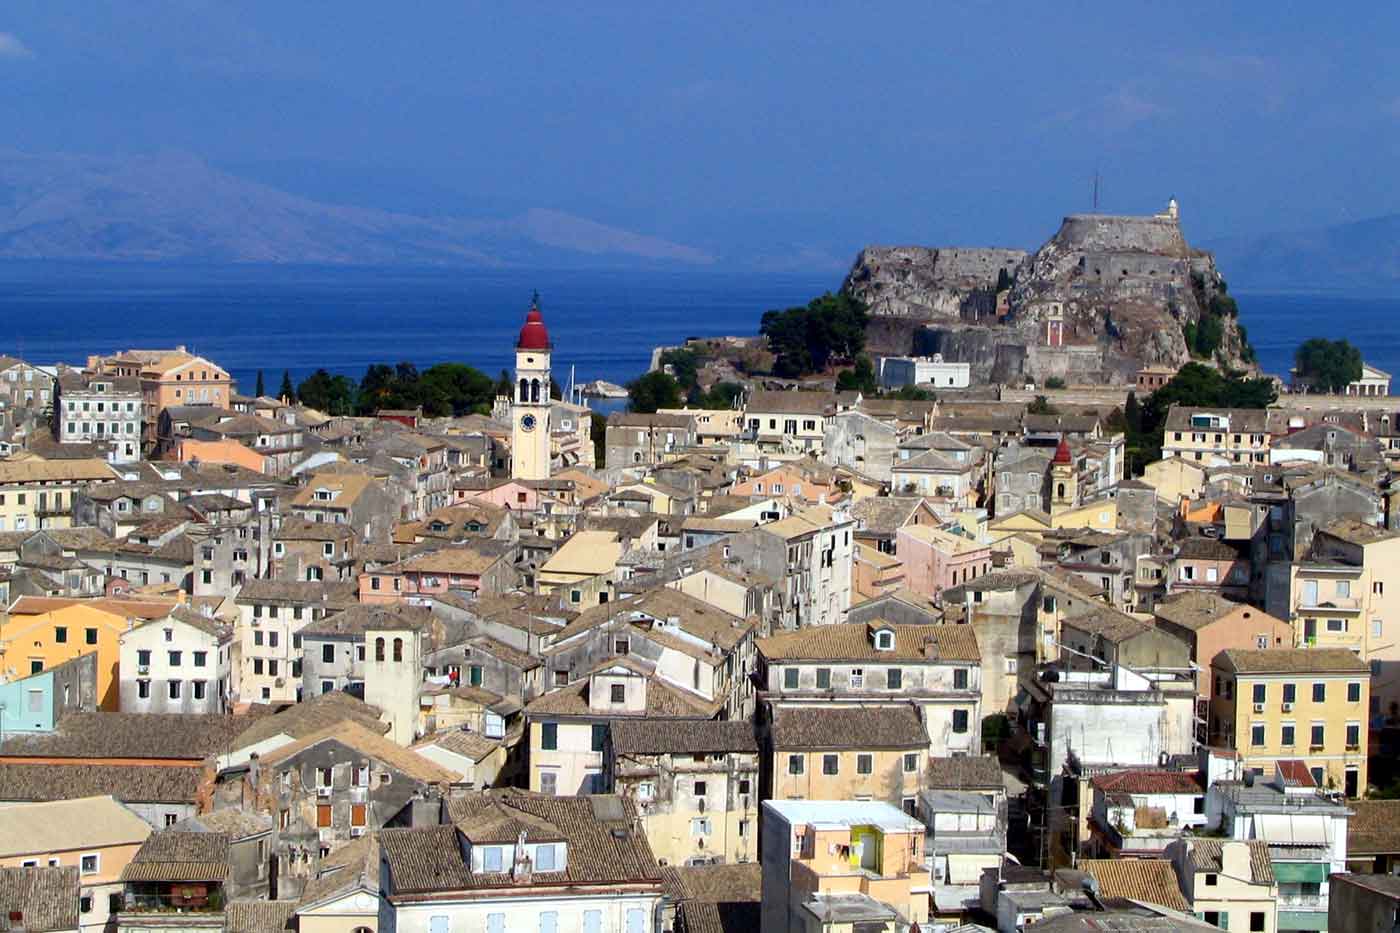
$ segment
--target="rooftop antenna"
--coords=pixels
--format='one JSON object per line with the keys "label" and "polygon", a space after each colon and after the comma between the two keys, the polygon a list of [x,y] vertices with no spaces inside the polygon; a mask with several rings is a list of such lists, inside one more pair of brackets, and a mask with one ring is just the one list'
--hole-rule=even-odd
{"label": "rooftop antenna", "polygon": [[1096,214],[1099,210],[1100,196],[1100,174],[1097,167],[1094,174],[1093,187],[1093,210]]}

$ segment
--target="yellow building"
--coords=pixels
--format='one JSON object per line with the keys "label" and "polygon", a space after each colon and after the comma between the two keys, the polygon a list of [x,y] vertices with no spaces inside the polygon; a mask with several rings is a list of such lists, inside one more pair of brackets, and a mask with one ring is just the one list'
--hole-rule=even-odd
{"label": "yellow building", "polygon": [[826,702],[800,706],[782,706],[772,709],[768,741],[771,796],[774,800],[840,800],[885,801],[913,813],[929,753],[929,737],[918,711],[911,705],[834,706]]}
{"label": "yellow building", "polygon": [[54,866],[77,868],[80,887],[79,929],[85,933],[101,933],[111,918],[111,895],[122,893],[121,875],[152,831],[151,825],[109,795],[38,803],[25,803],[0,807],[0,868]]}
{"label": "yellow building", "polygon": [[1400,714],[1400,534],[1350,519],[1342,519],[1321,527],[1314,536],[1310,556],[1291,565],[1289,610],[1298,645],[1343,648],[1356,652],[1371,668],[1371,713]]}
{"label": "yellow building", "polygon": [[660,862],[670,865],[704,864],[716,859],[727,864],[750,862],[758,858],[759,751],[752,723],[746,720],[718,721],[621,721],[613,721],[605,761],[605,783],[615,793],[634,800],[652,850]]}
{"label": "yellow building", "polygon": [[1227,840],[1204,838],[1182,838],[1170,844],[1164,853],[1174,866],[1182,890],[1196,916],[1222,929],[1261,931],[1271,933],[1278,929],[1277,916],[1278,887],[1267,842],[1260,840]]}
{"label": "yellow building", "polygon": [[98,654],[96,692],[99,708],[104,711],[119,711],[118,661],[120,648],[119,639],[135,622],[165,617],[174,604],[169,601],[142,601],[111,599],[80,600],[21,597],[0,624],[0,676],[23,677],[46,670],[85,654]]}
{"label": "yellow building", "polygon": [[105,461],[96,459],[64,460],[28,460],[0,462],[0,532],[48,529],[66,529],[72,527],[73,495],[91,483],[116,481],[117,475]]}
{"label": "yellow building", "polygon": [[1239,752],[1242,767],[1263,774],[1274,774],[1276,762],[1301,760],[1320,787],[1342,789],[1349,798],[1363,795],[1367,787],[1369,667],[1352,652],[1341,648],[1224,650],[1213,660],[1209,724],[1212,744],[1223,744]]}
{"label": "yellow building", "polygon": [[616,532],[596,530],[578,532],[566,541],[539,570],[536,583],[538,593],[545,596],[560,591],[566,607],[576,611],[608,602],[612,594],[611,587],[623,549]]}

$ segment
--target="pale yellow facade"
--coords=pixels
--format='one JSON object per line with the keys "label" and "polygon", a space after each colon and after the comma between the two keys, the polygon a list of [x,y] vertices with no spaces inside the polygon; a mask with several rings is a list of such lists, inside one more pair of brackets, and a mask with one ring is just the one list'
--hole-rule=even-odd
{"label": "pale yellow facade", "polygon": [[1191,460],[1176,456],[1147,464],[1141,481],[1151,486],[1159,499],[1174,505],[1184,498],[1196,499],[1202,494],[1206,481],[1206,471]]}
{"label": "pale yellow facade", "polygon": [[[861,741],[860,736],[850,736],[851,749],[812,750],[774,749],[772,767],[772,798],[779,800],[871,800],[887,802],[899,806],[917,798],[927,749],[875,749],[857,750]],[[828,773],[835,758],[835,774]]]}

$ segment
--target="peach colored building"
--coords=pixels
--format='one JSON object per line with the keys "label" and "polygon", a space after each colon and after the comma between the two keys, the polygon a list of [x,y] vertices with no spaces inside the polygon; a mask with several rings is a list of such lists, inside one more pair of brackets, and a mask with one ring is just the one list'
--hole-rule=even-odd
{"label": "peach colored building", "polygon": [[1249,605],[1229,600],[1217,594],[1198,591],[1187,591],[1158,600],[1153,609],[1154,618],[1157,626],[1179,637],[1191,647],[1191,660],[1203,670],[1197,685],[1199,698],[1209,700],[1211,687],[1207,673],[1217,655],[1223,650],[1240,649],[1290,648],[1294,645],[1294,630],[1291,624]]}
{"label": "peach colored building", "polygon": [[841,800],[827,801],[765,801],[761,821],[762,865],[761,930],[895,930],[928,923],[930,872],[924,861],[925,825],[891,804],[873,801]]}
{"label": "peach colored building", "polygon": [[915,592],[932,597],[944,589],[966,583],[991,571],[991,547],[942,529],[920,525],[902,527],[897,531],[896,551],[904,568],[906,585]]}
{"label": "peach colored building", "polygon": [[868,545],[857,542],[854,551],[853,580],[853,601],[863,601],[892,593],[904,585],[904,568],[899,559],[890,554],[883,553]]}
{"label": "peach colored building", "polygon": [[515,584],[515,576],[506,545],[495,542],[482,541],[468,546],[447,547],[417,555],[401,562],[361,573],[358,580],[360,603],[387,603],[452,593],[486,596],[503,594]]}
{"label": "peach colored building", "polygon": [[182,438],[175,450],[175,459],[187,463],[197,460],[201,463],[224,464],[234,464],[257,472],[271,474],[277,472],[272,466],[272,459],[232,440],[207,441]]}
{"label": "peach colored building", "polygon": [[140,378],[147,416],[154,420],[167,406],[206,405],[228,408],[234,388],[233,379],[226,370],[205,358],[187,352],[183,345],[173,349],[159,350],[130,350],[108,357],[89,356],[88,370]]}
{"label": "peach colored building", "polygon": [[466,479],[457,481],[453,488],[452,500],[455,505],[474,501],[483,502],[516,511],[533,512],[538,509],[539,495],[537,488],[527,482],[515,479]]}
{"label": "peach colored building", "polygon": [[785,464],[734,483],[730,494],[742,497],[784,497],[809,504],[830,503],[840,498],[841,494],[834,484],[830,469],[826,467],[806,467],[800,464]]}

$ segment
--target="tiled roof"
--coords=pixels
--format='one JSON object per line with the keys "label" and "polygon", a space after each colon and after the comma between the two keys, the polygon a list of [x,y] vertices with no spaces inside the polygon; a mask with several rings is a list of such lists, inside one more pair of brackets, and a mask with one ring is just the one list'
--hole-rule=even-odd
{"label": "tiled roof", "polygon": [[318,867],[320,876],[307,882],[298,903],[299,908],[334,897],[359,887],[376,894],[379,889],[380,848],[378,832],[371,832],[333,850],[330,854],[321,859]]}
{"label": "tiled roof", "polygon": [[709,719],[713,717],[721,704],[708,702],[702,698],[676,688],[656,677],[647,675],[637,666],[629,666],[626,658],[613,658],[603,662],[599,667],[617,664],[628,666],[647,677],[646,691],[647,703],[645,713],[621,713],[614,711],[595,711],[590,707],[587,695],[589,683],[586,678],[575,684],[546,693],[527,705],[526,713],[535,719],[557,716],[581,716],[615,720],[628,717],[685,718]]}
{"label": "tiled roof", "polygon": [[840,707],[820,705],[779,707],[774,709],[771,733],[774,747],[782,750],[821,749],[899,749],[927,747],[929,739],[919,714],[913,706],[891,705]]}
{"label": "tiled roof", "polygon": [[1216,657],[1222,667],[1244,674],[1269,673],[1338,673],[1369,674],[1369,666],[1350,650],[1341,648],[1278,648],[1274,649],[1227,649]]}
{"label": "tiled roof", "polygon": [[372,731],[359,723],[351,721],[334,724],[288,745],[280,747],[264,756],[262,762],[265,767],[274,767],[279,763],[317,744],[332,741],[388,765],[412,779],[426,783],[452,783],[457,779],[457,775],[424,757],[385,738],[378,731]]}
{"label": "tiled roof", "polygon": [[234,736],[250,724],[249,717],[218,714],[150,714],[107,712],[65,714],[55,732],[8,736],[0,746],[0,756],[27,757],[201,760],[211,754],[224,750]]}
{"label": "tiled roof", "polygon": [[1218,594],[1204,591],[1189,590],[1167,596],[1155,602],[1152,610],[1155,617],[1192,630],[1198,630],[1217,621],[1238,610],[1244,610],[1243,618],[1249,618],[1253,615],[1266,619],[1273,619],[1263,611],[1245,604],[1232,601]]}
{"label": "tiled roof", "polygon": [[237,841],[271,831],[272,827],[272,819],[269,815],[235,807],[227,807],[181,821],[171,828],[182,832],[223,834],[228,836],[231,841]]}
{"label": "tiled roof", "polygon": [[1128,770],[1093,777],[1091,781],[1093,786],[1107,793],[1120,793],[1145,795],[1162,794],[1197,795],[1204,792],[1195,773],[1153,770]]}
{"label": "tiled roof", "polygon": [[1381,854],[1400,854],[1400,800],[1360,799],[1346,803],[1354,814],[1348,822],[1348,839],[1347,850],[1349,855],[1365,856]]}
{"label": "tiled roof", "polygon": [[755,862],[750,863],[701,866],[681,866],[664,869],[668,892],[679,901],[677,930],[681,933],[750,933],[759,929],[761,918],[761,866]]}
{"label": "tiled roof", "polygon": [[808,392],[788,390],[776,391],[753,391],[745,401],[745,408],[750,414],[757,413],[764,414],[771,413],[823,415],[834,409],[836,398],[834,394],[826,392]]}
{"label": "tiled roof", "polygon": [[962,756],[958,757],[933,757],[928,760],[925,785],[933,789],[946,790],[962,790],[1005,789],[1005,780],[999,761],[993,756]]}
{"label": "tiled roof", "polygon": [[[800,629],[756,640],[757,648],[764,657],[771,661],[799,660],[900,661],[920,660],[968,662],[981,661],[974,628],[969,625],[906,625],[872,622],[868,623],[844,623]],[[878,628],[889,628],[895,635],[893,650],[883,651],[875,649],[872,632]]]}
{"label": "tiled roof", "polygon": [[487,571],[506,556],[508,545],[482,540],[471,544],[441,548],[420,554],[403,561],[398,569],[402,572],[410,573],[478,575]]}
{"label": "tiled roof", "polygon": [[1332,522],[1319,529],[1321,532],[1355,545],[1365,545],[1393,539],[1400,536],[1397,532],[1385,529],[1353,519],[1343,518]]}
{"label": "tiled roof", "polygon": [[0,868],[0,931],[23,929],[27,933],[52,933],[77,930],[79,926],[79,908],[80,886],[77,866],[24,868],[18,867]]}
{"label": "tiled roof", "polygon": [[335,599],[345,587],[332,582],[280,580],[257,578],[244,582],[235,601],[241,605],[259,602],[296,603],[303,604],[320,603],[328,599]]}
{"label": "tiled roof", "polygon": [[230,901],[225,907],[224,933],[280,933],[294,929],[293,916],[298,906],[298,901]]}
{"label": "tiled roof", "polygon": [[456,729],[434,736],[430,736],[411,747],[415,750],[432,745],[468,759],[474,762],[478,762],[501,747],[501,741],[487,738],[481,734],[460,729]]}
{"label": "tiled roof", "polygon": [[1192,910],[1180,890],[1175,872],[1170,861],[1163,859],[1082,859],[1077,866],[1079,870],[1093,877],[1099,884],[1099,896],[1104,899],[1123,898],[1149,903],[1188,913]]}
{"label": "tiled roof", "polygon": [[693,721],[676,721],[620,720],[612,724],[611,735],[614,748],[618,754],[658,754],[740,752],[757,752],[758,748],[752,723],[746,720],[724,721],[697,720]]}
{"label": "tiled roof", "polygon": [[[1224,840],[1209,838],[1192,838],[1188,843],[1196,871],[1219,873],[1222,869],[1222,859]],[[1272,885],[1275,880],[1270,853],[1267,842],[1256,840],[1250,840],[1232,844],[1244,844],[1249,846],[1251,874],[1253,883]],[[1355,801],[1348,804],[1353,807],[1358,803],[1363,803],[1367,801]],[[1353,853],[1349,843],[1348,850],[1349,855]]]}
{"label": "tiled roof", "polygon": [[745,933],[759,929],[761,921],[761,902],[732,902],[720,903],[697,901],[682,901],[678,908],[677,933]]}
{"label": "tiled roof", "polygon": [[1101,605],[1094,605],[1085,613],[1062,619],[1061,625],[1086,634],[1100,636],[1110,642],[1119,643],[1146,633],[1154,627],[1110,606]]}
{"label": "tiled roof", "polygon": [[534,656],[488,636],[479,636],[469,640],[468,644],[472,650],[479,650],[499,660],[524,671],[532,670],[540,666],[542,662]]}
{"label": "tiled roof", "polygon": [[297,540],[324,541],[336,541],[352,537],[354,532],[351,526],[339,523],[317,522],[294,516],[288,516],[283,519],[281,526],[273,533],[274,540],[292,541]]}
{"label": "tiled roof", "polygon": [[122,872],[121,879],[123,883],[156,881],[183,882],[222,881],[229,876],[230,838],[222,833],[207,833],[166,830],[152,833]]}
{"label": "tiled roof", "polygon": [[109,796],[99,796],[12,805],[0,808],[0,858],[37,853],[138,844],[151,834],[151,827],[135,813]]}
{"label": "tiled roof", "polygon": [[280,735],[286,735],[296,741],[332,725],[351,722],[382,732],[388,732],[389,725],[380,721],[380,710],[343,691],[334,691],[316,696],[301,703],[291,705],[276,714],[262,716],[237,735],[228,745],[233,750],[241,749]]}
{"label": "tiled roof", "polygon": [[369,630],[423,629],[432,624],[433,616],[428,609],[403,603],[392,604],[355,604],[337,613],[328,614],[300,629],[303,639],[313,636],[346,636],[361,637]]}
{"label": "tiled roof", "polygon": [[0,763],[0,801],[11,802],[17,801],[34,802],[94,796],[111,796],[123,803],[195,803],[200,777],[200,768],[183,765],[106,765],[99,767],[75,764],[24,764]]}

